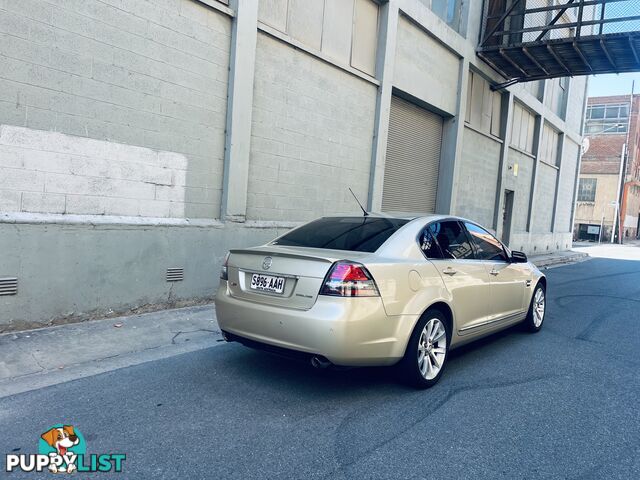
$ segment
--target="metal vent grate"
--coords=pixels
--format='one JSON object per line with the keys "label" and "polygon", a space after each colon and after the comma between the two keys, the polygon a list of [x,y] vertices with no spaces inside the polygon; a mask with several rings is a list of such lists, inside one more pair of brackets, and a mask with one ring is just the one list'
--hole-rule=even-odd
{"label": "metal vent grate", "polygon": [[167,282],[174,282],[183,281],[184,279],[184,269],[182,268],[174,267],[172,268],[167,268],[166,279]]}
{"label": "metal vent grate", "polygon": [[14,277],[8,278],[0,278],[0,296],[16,295],[18,290],[18,279]]}

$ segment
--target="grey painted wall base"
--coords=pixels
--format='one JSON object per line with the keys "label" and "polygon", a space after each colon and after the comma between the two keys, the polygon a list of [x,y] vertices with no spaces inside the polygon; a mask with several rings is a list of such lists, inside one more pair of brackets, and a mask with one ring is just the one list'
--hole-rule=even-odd
{"label": "grey painted wall base", "polygon": [[519,250],[525,252],[528,256],[544,255],[550,253],[569,250],[572,246],[572,232],[552,233],[520,233],[516,232],[511,234],[511,239],[509,247],[514,250]]}
{"label": "grey painted wall base", "polygon": [[[0,229],[0,277],[18,277],[18,294],[13,296],[0,296],[0,332],[97,318],[120,314],[172,307],[210,301],[214,296],[221,264],[229,248],[262,244],[286,230],[275,226],[248,226],[228,223],[217,226],[186,226],[90,225],[2,223]],[[171,283],[166,282],[166,270],[170,267],[184,267],[184,281]]]}

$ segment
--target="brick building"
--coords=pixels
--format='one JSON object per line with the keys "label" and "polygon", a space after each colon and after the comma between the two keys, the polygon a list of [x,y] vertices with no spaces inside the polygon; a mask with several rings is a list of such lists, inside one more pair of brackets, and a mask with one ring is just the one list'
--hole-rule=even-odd
{"label": "brick building", "polygon": [[505,80],[476,55],[484,2],[453,0],[89,0],[60,2],[51,0],[0,1],[0,276],[9,285],[0,297],[0,331],[3,324],[101,315],[146,305],[151,308],[210,299],[217,285],[219,265],[229,247],[260,244],[297,224],[326,214],[359,213],[348,187],[373,211],[416,213],[438,212],[465,215],[492,228],[512,247],[532,254],[569,248],[586,85],[586,77],[565,78],[514,85],[502,91],[490,88]]}
{"label": "brick building", "polygon": [[[637,148],[640,137],[640,125],[638,121],[638,113],[640,109],[640,95],[634,95],[632,103],[630,94],[621,96],[589,97],[588,102],[585,133],[589,148],[583,156],[580,173],[574,234],[577,239],[610,241],[616,213],[616,202],[621,198],[619,218],[616,222],[618,234],[624,238],[637,238],[640,219],[640,153]],[[622,173],[625,144],[626,170]]]}

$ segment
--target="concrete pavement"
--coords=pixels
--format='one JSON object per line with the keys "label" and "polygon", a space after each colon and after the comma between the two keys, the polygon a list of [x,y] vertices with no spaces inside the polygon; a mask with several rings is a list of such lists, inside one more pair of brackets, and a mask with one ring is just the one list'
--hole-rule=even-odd
{"label": "concrete pavement", "polygon": [[552,253],[537,255],[529,257],[529,260],[540,269],[544,269],[548,267],[578,262],[586,260],[589,256],[588,252],[569,250],[568,251],[552,252]]}
{"label": "concrete pavement", "polygon": [[584,242],[574,245],[573,251],[577,253],[583,253],[595,258],[608,258],[622,260],[640,260],[640,240],[628,240],[622,245],[607,243],[602,243],[600,244]]}
{"label": "concrete pavement", "polygon": [[0,397],[92,375],[123,367],[159,359],[216,345],[222,338],[217,324],[213,305],[201,306],[155,312],[146,314],[92,321],[0,335]]}

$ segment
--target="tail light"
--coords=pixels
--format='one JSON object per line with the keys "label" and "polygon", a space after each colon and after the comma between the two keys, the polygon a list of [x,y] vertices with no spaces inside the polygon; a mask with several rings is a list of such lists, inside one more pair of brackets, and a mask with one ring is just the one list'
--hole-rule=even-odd
{"label": "tail light", "polygon": [[362,264],[346,261],[339,261],[334,263],[326,276],[322,287],[320,291],[320,295],[352,297],[358,296],[363,297],[379,296],[379,291],[372,276]]}
{"label": "tail light", "polygon": [[222,265],[220,275],[220,279],[224,280],[228,280],[228,262],[230,254],[231,253],[227,253],[225,257],[224,261]]}

